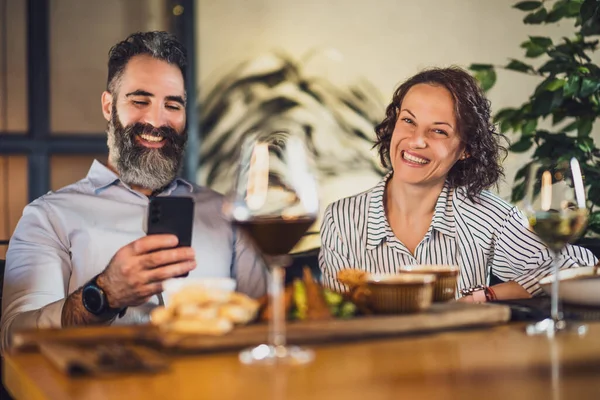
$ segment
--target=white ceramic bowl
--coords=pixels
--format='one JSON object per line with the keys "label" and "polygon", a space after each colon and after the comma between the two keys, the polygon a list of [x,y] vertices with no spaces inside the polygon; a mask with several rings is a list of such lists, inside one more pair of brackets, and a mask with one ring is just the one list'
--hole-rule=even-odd
{"label": "white ceramic bowl", "polygon": [[194,278],[186,277],[184,278],[175,278],[169,279],[163,282],[163,289],[166,295],[168,296],[179,291],[183,288],[188,286],[203,287],[209,289],[217,289],[231,292],[235,290],[236,286],[236,282],[234,279],[225,277],[219,278]]}
{"label": "white ceramic bowl", "polygon": [[[580,267],[563,270],[559,272],[559,299],[567,303],[592,306],[600,306],[600,276],[596,267],[592,266]],[[539,283],[544,292],[550,295],[552,283],[554,279],[554,275],[550,275],[540,280]]]}

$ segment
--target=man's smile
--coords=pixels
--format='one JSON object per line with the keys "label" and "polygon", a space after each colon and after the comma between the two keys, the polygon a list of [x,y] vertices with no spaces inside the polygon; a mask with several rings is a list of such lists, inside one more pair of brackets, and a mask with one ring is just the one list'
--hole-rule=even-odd
{"label": "man's smile", "polygon": [[165,143],[164,137],[159,135],[141,134],[139,135],[135,135],[136,141],[145,147],[152,148],[162,148]]}

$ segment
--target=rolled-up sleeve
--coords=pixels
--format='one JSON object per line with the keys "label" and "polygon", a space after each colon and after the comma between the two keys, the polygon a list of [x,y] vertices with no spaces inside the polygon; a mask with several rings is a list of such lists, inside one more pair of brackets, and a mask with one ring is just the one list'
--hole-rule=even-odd
{"label": "rolled-up sleeve", "polygon": [[[507,281],[512,280],[519,284],[533,296],[542,293],[538,281],[553,272],[552,267],[552,254],[535,233],[528,229],[525,218],[517,208],[513,208],[500,231],[495,245],[492,269],[500,279]],[[564,269],[581,266],[594,265],[597,261],[596,257],[588,250],[579,246],[567,245],[558,255],[557,259],[559,268]]]}
{"label": "rolled-up sleeve", "polygon": [[69,251],[61,241],[56,229],[51,220],[51,215],[43,199],[39,199],[26,207],[13,235],[7,251],[2,303],[2,316],[0,333],[2,350],[10,346],[12,333],[19,329],[32,328],[61,327],[62,308],[67,294],[71,268]]}
{"label": "rolled-up sleeve", "polygon": [[341,292],[347,289],[337,281],[337,274],[340,270],[351,267],[347,253],[347,246],[344,245],[338,228],[333,216],[333,205],[329,205],[326,210],[323,219],[320,232],[321,240],[321,247],[319,255],[319,264],[322,275],[322,282],[325,287]]}

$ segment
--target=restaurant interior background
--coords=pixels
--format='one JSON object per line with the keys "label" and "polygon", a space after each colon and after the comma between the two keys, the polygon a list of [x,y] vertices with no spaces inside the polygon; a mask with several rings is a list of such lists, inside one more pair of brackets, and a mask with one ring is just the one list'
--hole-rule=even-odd
{"label": "restaurant interior background", "polygon": [[[0,135],[26,135],[35,121],[28,113],[36,101],[29,100],[28,75],[32,70],[27,61],[27,6],[42,7],[49,17],[46,36],[48,41],[48,129],[50,136],[88,136],[100,144],[106,123],[100,111],[100,95],[105,86],[108,48],[131,33],[139,30],[172,29],[174,19],[186,16],[192,21],[194,49],[189,52],[194,59],[198,114],[190,119],[200,125],[191,130],[201,138],[189,151],[203,163],[197,172],[198,181],[224,191],[229,183],[229,151],[238,144],[244,127],[256,120],[258,112],[272,111],[311,126],[315,145],[320,152],[317,165],[322,191],[323,206],[338,198],[359,192],[373,185],[382,175],[370,143],[373,138],[372,124],[382,116],[396,86],[406,78],[426,67],[456,65],[466,67],[472,63],[505,64],[509,58],[522,58],[523,51],[518,47],[530,34],[558,38],[571,35],[573,28],[570,21],[554,26],[523,25],[523,12],[512,8],[515,0],[305,0],[203,0],[178,2],[170,0],[0,0]],[[27,154],[0,149],[0,240],[8,239],[30,197],[31,177]],[[85,176],[93,158],[106,160],[105,152],[80,140],[61,154],[49,154],[49,187],[54,190]],[[500,69],[497,85],[488,93],[494,110],[523,103],[539,82],[538,78]],[[505,162],[506,179],[499,188],[500,195],[508,199],[515,170],[530,154],[509,154]],[[233,86],[245,78],[261,76],[286,70],[285,78],[270,87],[260,84]],[[298,87],[301,79],[313,82],[325,96],[321,103],[307,98]],[[284,111],[264,106],[274,97],[283,97],[301,105]],[[219,101],[230,104],[229,110],[223,113],[213,106]],[[355,101],[360,113],[345,105],[347,98]],[[596,124],[592,137],[600,141],[600,125]],[[219,124],[205,123],[210,118],[218,117]],[[5,257],[6,246],[0,246],[0,259]],[[44,84],[42,76],[30,81]]]}

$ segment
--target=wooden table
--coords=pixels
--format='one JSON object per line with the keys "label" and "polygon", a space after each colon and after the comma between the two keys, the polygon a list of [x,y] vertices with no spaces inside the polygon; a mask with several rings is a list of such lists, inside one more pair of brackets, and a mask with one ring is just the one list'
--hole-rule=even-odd
{"label": "wooden table", "polygon": [[545,337],[527,337],[521,324],[506,325],[488,329],[448,332],[416,337],[409,337],[316,346],[316,362],[304,367],[250,367],[239,364],[236,353],[173,357],[170,371],[156,375],[132,375],[114,378],[70,378],[59,372],[38,353],[21,353],[5,356],[4,384],[17,399],[193,399],[403,399],[600,399],[600,323],[594,323],[585,337],[566,335],[551,341]]}

